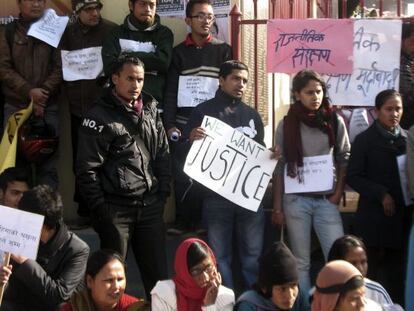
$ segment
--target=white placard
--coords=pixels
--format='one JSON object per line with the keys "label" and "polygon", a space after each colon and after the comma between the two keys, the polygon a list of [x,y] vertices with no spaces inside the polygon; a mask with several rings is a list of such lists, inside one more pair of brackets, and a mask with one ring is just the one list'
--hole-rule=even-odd
{"label": "white placard", "polygon": [[358,109],[353,109],[352,112],[349,125],[349,138],[351,143],[352,143],[357,135],[364,131],[369,127],[369,123],[367,111],[365,108],[356,108]]}
{"label": "white placard", "polygon": [[63,34],[70,17],[65,16],[58,16],[53,9],[47,9],[42,17],[36,22],[31,25],[29,30],[28,35],[36,38],[43,41],[52,46],[56,48],[58,45]]}
{"label": "white placard", "polygon": [[375,96],[381,91],[385,89],[399,89],[399,83],[400,54],[401,42],[401,31],[402,23],[400,19],[396,20],[354,20],[354,48],[353,52],[354,62],[352,74],[337,74],[324,76],[327,86],[329,95],[334,105],[357,106],[375,106]]}
{"label": "white placard", "polygon": [[0,249],[5,252],[8,252],[35,260],[37,256],[37,252],[40,239],[40,235],[43,224],[44,216],[39,215],[0,205]]}
{"label": "white placard", "polygon": [[299,182],[298,178],[292,178],[287,175],[287,165],[285,165],[284,183],[285,189],[285,193],[301,193],[322,192],[330,190],[333,188],[334,177],[333,164],[333,158],[331,153],[326,155],[307,157],[303,157],[303,182]]}
{"label": "white placard", "polygon": [[127,53],[130,52],[141,52],[148,53],[155,52],[156,50],[156,45],[155,45],[151,42],[142,42],[133,40],[123,39],[119,39],[119,43],[121,48],[121,52]]}
{"label": "white placard", "polygon": [[66,81],[89,80],[95,79],[102,73],[103,69],[103,65],[101,53],[102,47],[93,47],[89,48],[71,51],[63,50],[61,52],[62,65],[63,79]]}
{"label": "white placard", "polygon": [[214,97],[219,85],[217,78],[206,77],[200,76],[189,76],[179,76],[179,84],[177,98],[177,107],[196,107],[197,105]]}
{"label": "white placard", "polygon": [[409,196],[408,185],[408,181],[406,173],[406,156],[405,154],[397,157],[397,161],[399,172],[400,181],[401,189],[403,194],[404,200],[406,206],[412,205],[413,203],[412,199]]}
{"label": "white placard", "polygon": [[206,138],[194,141],[186,159],[184,167],[184,172],[192,178],[225,198],[242,207],[255,212],[259,207],[277,162],[277,161],[271,158],[271,152],[263,146],[246,136],[238,130],[234,129],[225,123],[217,119],[205,115],[201,126],[206,130]]}

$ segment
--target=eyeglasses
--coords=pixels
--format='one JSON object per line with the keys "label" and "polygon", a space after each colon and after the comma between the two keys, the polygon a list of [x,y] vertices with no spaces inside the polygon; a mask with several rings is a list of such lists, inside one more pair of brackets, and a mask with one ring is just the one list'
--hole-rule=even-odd
{"label": "eyeglasses", "polygon": [[197,14],[189,17],[192,18],[197,18],[198,21],[203,22],[205,19],[207,22],[211,22],[215,20],[215,16],[212,14],[199,13]]}
{"label": "eyeglasses", "polygon": [[192,269],[189,271],[191,276],[195,277],[199,277],[204,273],[210,274],[214,271],[215,267],[213,264],[209,264],[201,268],[196,268]]}

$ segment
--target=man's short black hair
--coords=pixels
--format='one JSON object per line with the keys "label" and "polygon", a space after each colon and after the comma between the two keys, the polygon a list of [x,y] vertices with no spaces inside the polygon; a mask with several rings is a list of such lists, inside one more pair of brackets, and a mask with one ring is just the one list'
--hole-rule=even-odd
{"label": "man's short black hair", "polygon": [[196,4],[203,4],[212,5],[211,1],[209,0],[191,0],[187,3],[186,8],[186,17],[190,18],[193,14],[193,9]]}
{"label": "man's short black hair", "polygon": [[30,179],[28,171],[24,168],[20,167],[12,167],[5,169],[0,175],[0,187],[3,192],[3,193],[7,190],[8,184],[15,181],[20,182],[25,182],[30,188]]}
{"label": "man's short black hair", "polygon": [[57,228],[57,225],[62,222],[63,218],[63,205],[61,197],[59,193],[47,185],[39,185],[24,193],[18,205],[18,209],[29,212],[39,214],[45,216],[44,222],[44,226],[49,229],[53,229]]}
{"label": "man's short black hair", "polygon": [[402,30],[402,40],[404,40],[408,38],[412,35],[414,35],[414,24],[412,23],[403,23]]}
{"label": "man's short black hair", "polygon": [[232,73],[233,70],[247,70],[245,71],[249,72],[247,65],[240,61],[236,60],[230,60],[221,64],[219,73],[219,77],[221,77],[225,79],[228,75]]}
{"label": "man's short black hair", "polygon": [[122,70],[124,65],[127,64],[131,64],[136,65],[145,69],[144,64],[139,58],[131,55],[132,54],[124,53],[126,54],[121,54],[117,59],[113,65],[112,70],[112,74],[119,74]]}

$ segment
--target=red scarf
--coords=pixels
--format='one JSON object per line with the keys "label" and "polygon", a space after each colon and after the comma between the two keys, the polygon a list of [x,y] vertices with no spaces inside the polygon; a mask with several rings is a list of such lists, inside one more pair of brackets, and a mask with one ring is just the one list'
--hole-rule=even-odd
{"label": "red scarf", "polygon": [[182,242],[177,249],[174,263],[175,273],[176,274],[173,279],[176,288],[177,304],[177,311],[201,311],[201,309],[207,289],[199,287],[189,272],[187,265],[187,253],[190,246],[195,242],[197,242],[203,245],[207,248],[213,263],[216,264],[216,260],[212,251],[204,241],[196,238],[189,238]]}
{"label": "red scarf", "polygon": [[[287,115],[284,119],[283,138],[283,144],[284,154],[287,164],[287,175],[293,178],[299,177],[299,182],[302,182],[302,175],[298,171],[298,167],[303,167],[303,148],[300,127],[301,122],[310,127],[315,128],[319,128],[324,134],[328,135],[330,148],[334,146],[335,141],[332,118],[333,118],[333,112],[328,102],[323,103],[319,109],[315,111],[309,110],[300,102],[295,102],[290,108]],[[304,142],[308,144],[313,142]]]}

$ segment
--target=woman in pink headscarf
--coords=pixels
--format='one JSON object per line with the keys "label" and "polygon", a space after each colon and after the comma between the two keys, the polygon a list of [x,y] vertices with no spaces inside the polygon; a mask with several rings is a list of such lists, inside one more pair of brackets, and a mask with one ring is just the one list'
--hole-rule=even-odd
{"label": "woman in pink headscarf", "polygon": [[174,263],[175,275],[172,280],[159,281],[151,292],[152,302],[152,310],[163,311],[207,311],[211,310],[224,311],[228,311],[233,310],[234,302],[234,294],[232,290],[221,285],[221,276],[217,270],[215,257],[212,251],[204,241],[195,238],[191,238],[182,242],[177,249]]}
{"label": "woman in pink headscarf", "polygon": [[360,271],[350,263],[342,260],[335,260],[326,264],[318,274],[315,287],[316,289],[313,296],[312,307],[312,311],[378,311],[382,310],[380,305],[365,297],[365,290],[364,279]]}

